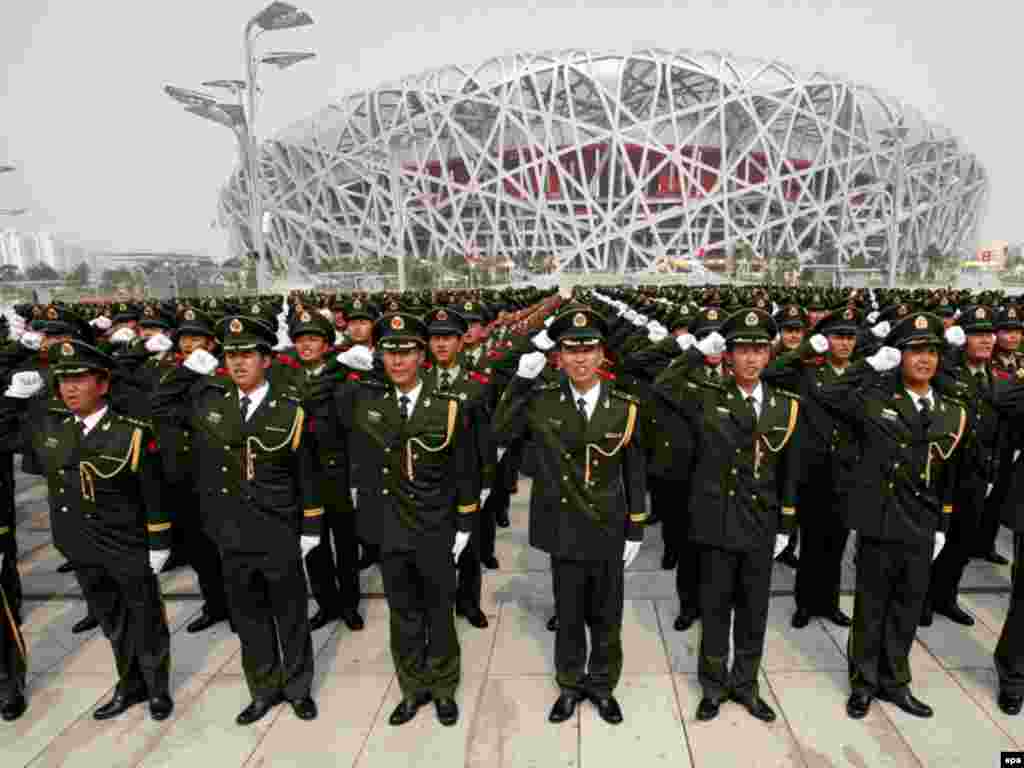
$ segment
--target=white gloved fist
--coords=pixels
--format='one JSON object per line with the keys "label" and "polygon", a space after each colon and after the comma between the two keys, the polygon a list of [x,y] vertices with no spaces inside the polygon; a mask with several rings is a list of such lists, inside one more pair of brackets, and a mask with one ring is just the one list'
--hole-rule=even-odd
{"label": "white gloved fist", "polygon": [[363,345],[356,345],[341,353],[337,357],[338,362],[356,370],[365,372],[373,369],[373,354],[367,346]]}
{"label": "white gloved fist", "polygon": [[548,328],[554,321],[554,315],[550,316],[544,320],[544,324],[545,328]]}
{"label": "white gloved fist", "polygon": [[829,348],[829,343],[826,337],[821,334],[814,334],[809,341],[810,345],[814,351],[820,355],[826,353]]}
{"label": "white gloved fist", "polygon": [[632,562],[633,562],[640,550],[642,542],[627,540],[625,542],[623,556],[623,565],[624,569],[628,568]]}
{"label": "white gloved fist", "polygon": [[649,321],[645,315],[640,314],[636,314],[632,321],[635,326],[639,327],[643,327],[647,325]]}
{"label": "white gloved fist", "polygon": [[777,558],[789,544],[790,535],[781,533],[776,535],[773,554],[773,559]]}
{"label": "white gloved fist", "polygon": [[866,316],[866,320],[869,325],[873,325],[875,324],[880,313],[876,310],[871,312]]}
{"label": "white gloved fist", "polygon": [[168,560],[171,553],[170,549],[161,549],[157,550],[149,550],[149,562],[151,570],[155,574],[159,574]]}
{"label": "white gloved fist", "polygon": [[900,351],[892,347],[884,346],[873,355],[867,358],[866,361],[875,371],[880,372],[891,370],[899,366],[902,359]]}
{"label": "white gloved fist", "polygon": [[669,333],[668,329],[660,323],[656,321],[653,321],[647,325],[648,337],[649,340],[654,343],[659,343],[668,337]]}
{"label": "white gloved fist", "polygon": [[680,349],[684,352],[696,344],[696,338],[688,332],[685,332],[676,337],[676,342]]}
{"label": "white gloved fist", "polygon": [[165,352],[169,350],[173,347],[173,343],[170,338],[160,333],[148,338],[144,345],[146,350],[150,352],[159,353]]}
{"label": "white gloved fist", "polygon": [[948,343],[955,347],[962,347],[966,342],[966,335],[962,327],[958,326],[952,326],[945,330],[944,337]]}
{"label": "white gloved fist", "polygon": [[523,355],[519,360],[517,370],[517,376],[528,379],[535,379],[542,371],[547,363],[547,359],[544,353],[539,351]]}
{"label": "white gloved fist", "polygon": [[319,310],[319,314],[325,318],[333,321],[334,317],[333,311],[329,308],[326,307]]}
{"label": "white gloved fist", "polygon": [[937,531],[935,534],[933,555],[932,560],[934,561],[938,556],[942,550],[946,542],[946,536],[944,532]]}
{"label": "white gloved fist", "polygon": [[726,343],[724,337],[720,335],[717,331],[713,331],[696,345],[697,349],[705,356],[713,356],[722,354],[726,349]]}
{"label": "white gloved fist", "polygon": [[13,375],[10,385],[4,393],[4,396],[20,399],[26,399],[34,395],[43,389],[44,381],[41,375],[35,371],[23,371]]}
{"label": "white gloved fist", "polygon": [[543,352],[546,352],[555,346],[555,343],[550,337],[546,329],[545,329],[534,335],[531,341],[534,347]]}
{"label": "white gloved fist", "polygon": [[88,323],[92,326],[104,332],[110,329],[112,325],[112,318],[102,315],[96,318]]}
{"label": "white gloved fist", "polygon": [[469,541],[470,533],[466,532],[456,532],[452,551],[453,559],[457,562],[464,549],[465,549]]}
{"label": "white gloved fist", "polygon": [[491,489],[487,488],[483,488],[480,492],[480,507],[482,508],[485,504],[491,493]]}
{"label": "white gloved fist", "polygon": [[111,335],[110,340],[115,343],[127,343],[132,341],[136,338],[136,334],[130,327],[122,327],[116,331]]}
{"label": "white gloved fist", "polygon": [[19,341],[20,344],[28,349],[35,351],[40,349],[43,341],[43,335],[37,331],[27,330],[20,336]]}
{"label": "white gloved fist", "polygon": [[301,535],[299,541],[299,547],[303,561],[308,555],[320,542],[320,536]]}
{"label": "white gloved fist", "polygon": [[883,339],[890,333],[891,327],[889,321],[882,321],[872,327],[871,332],[876,338]]}
{"label": "white gloved fist", "polygon": [[188,356],[184,362],[184,367],[202,375],[208,375],[214,372],[218,366],[218,362],[216,357],[207,351],[202,349],[196,349]]}

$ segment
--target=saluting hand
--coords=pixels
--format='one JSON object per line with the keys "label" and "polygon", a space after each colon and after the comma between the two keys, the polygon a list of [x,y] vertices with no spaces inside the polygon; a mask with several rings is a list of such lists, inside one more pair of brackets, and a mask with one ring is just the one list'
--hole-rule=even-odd
{"label": "saluting hand", "polygon": [[517,376],[528,379],[535,379],[542,371],[546,365],[547,359],[543,352],[538,352],[527,353],[521,357],[518,363],[517,372]]}
{"label": "saluting hand", "polygon": [[814,334],[809,341],[810,345],[815,352],[819,354],[825,354],[829,348],[829,343],[826,337],[821,334]]}
{"label": "saluting hand", "polygon": [[183,363],[186,368],[202,375],[210,375],[217,367],[217,358],[204,349],[195,349]]}
{"label": "saluting hand", "polygon": [[27,399],[42,390],[44,383],[43,379],[39,373],[35,371],[25,371],[16,373],[12,377],[11,384],[4,393],[4,396],[19,399]]}

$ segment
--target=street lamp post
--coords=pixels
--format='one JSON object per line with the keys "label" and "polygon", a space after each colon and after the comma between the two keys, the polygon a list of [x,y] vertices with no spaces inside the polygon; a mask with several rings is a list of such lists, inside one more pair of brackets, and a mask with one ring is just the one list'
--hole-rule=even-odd
{"label": "street lamp post", "polygon": [[287,3],[274,1],[246,23],[243,36],[243,48],[245,60],[245,80],[214,80],[203,83],[209,87],[226,88],[238,97],[238,104],[225,104],[206,94],[168,86],[164,90],[178,101],[184,103],[188,111],[231,128],[238,139],[242,163],[245,167],[249,185],[249,227],[251,244],[257,259],[257,292],[263,293],[265,288],[264,261],[263,203],[259,175],[259,146],[255,128],[256,116],[257,66],[262,63],[275,65],[281,70],[316,56],[311,52],[271,52],[259,57],[254,55],[254,38],[263,32],[300,27],[312,24],[313,20],[309,14]]}

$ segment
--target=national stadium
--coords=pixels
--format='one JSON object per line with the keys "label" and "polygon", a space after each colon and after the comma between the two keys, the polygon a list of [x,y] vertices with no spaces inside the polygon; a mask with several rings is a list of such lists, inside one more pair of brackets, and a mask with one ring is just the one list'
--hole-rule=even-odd
{"label": "national stadium", "polygon": [[[492,58],[474,66],[448,66],[350,95],[263,142],[260,163],[268,249],[275,261],[402,254],[441,265],[461,262],[547,271],[638,273],[672,270],[693,263],[717,264],[740,248],[763,257],[835,252],[837,264],[887,265],[894,254],[899,268],[931,247],[947,255],[972,250],[987,188],[987,172],[961,141],[911,107],[869,86],[824,73],[803,74],[780,62],[738,57],[724,52],[651,50],[623,53],[572,49]],[[248,185],[240,171],[230,179],[221,196],[221,215],[244,248],[248,239]]]}

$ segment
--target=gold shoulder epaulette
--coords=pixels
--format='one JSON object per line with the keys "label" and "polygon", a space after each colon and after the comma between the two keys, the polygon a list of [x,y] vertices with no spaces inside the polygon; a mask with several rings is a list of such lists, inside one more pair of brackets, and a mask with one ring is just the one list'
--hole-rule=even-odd
{"label": "gold shoulder epaulette", "polygon": [[115,414],[123,421],[129,423],[135,426],[141,427],[148,430],[152,430],[153,426],[151,422],[146,420],[138,419],[121,414]]}
{"label": "gold shoulder epaulette", "polygon": [[795,400],[800,401],[801,399],[800,395],[791,391],[784,389],[780,388],[776,388],[775,391],[779,394],[783,395]]}
{"label": "gold shoulder epaulette", "polygon": [[460,398],[458,394],[451,392],[445,392],[435,391],[431,393],[433,397],[457,401],[466,399],[464,395]]}
{"label": "gold shoulder epaulette", "polygon": [[560,384],[557,382],[548,382],[539,384],[536,388],[542,391],[547,391],[560,389]]}
{"label": "gold shoulder epaulette", "polygon": [[631,394],[621,390],[612,388],[610,392],[611,396],[630,402],[638,404],[641,404],[640,399]]}

